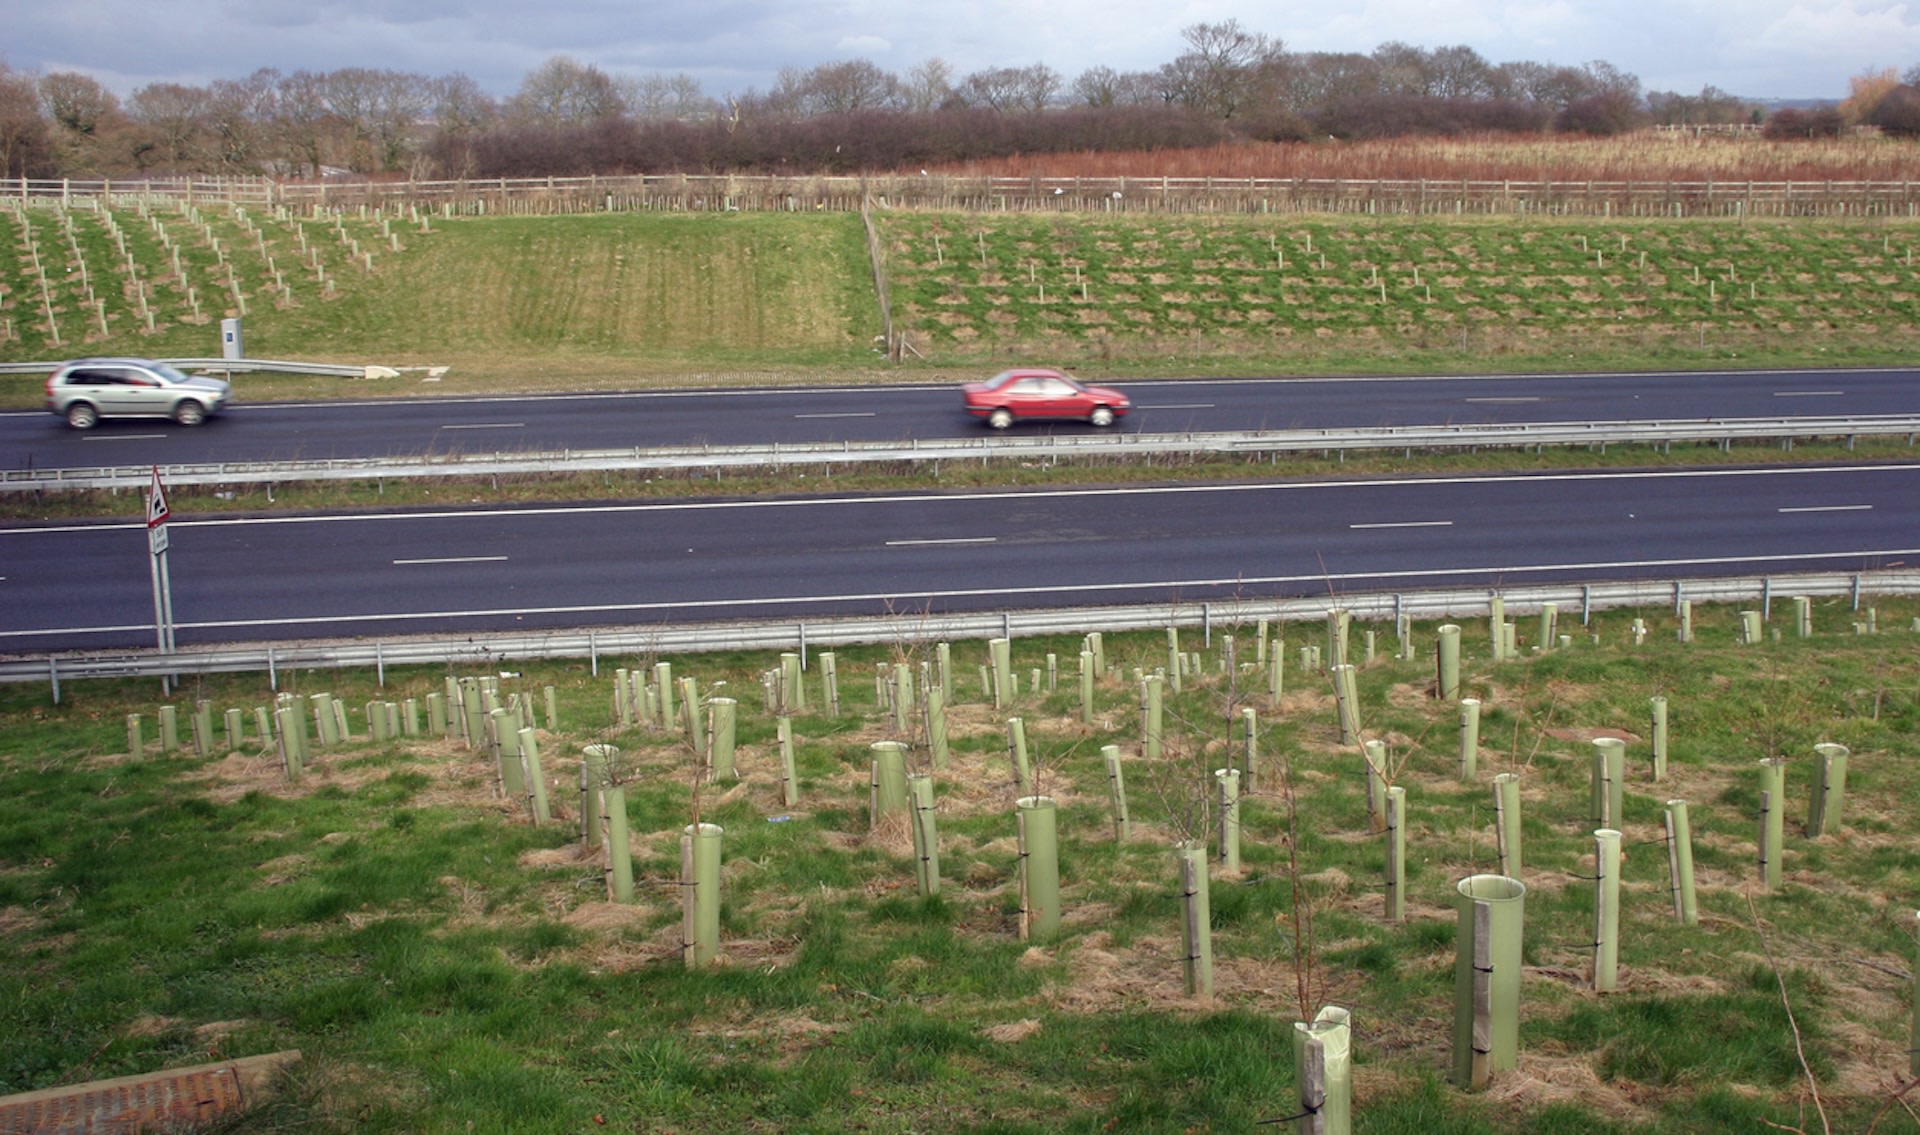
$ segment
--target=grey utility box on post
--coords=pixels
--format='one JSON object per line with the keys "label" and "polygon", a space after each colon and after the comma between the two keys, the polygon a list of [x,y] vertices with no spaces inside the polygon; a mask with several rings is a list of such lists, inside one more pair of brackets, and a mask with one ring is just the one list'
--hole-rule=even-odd
{"label": "grey utility box on post", "polygon": [[242,322],[239,317],[221,319],[221,332],[222,358],[228,360],[238,360],[245,358],[242,334]]}

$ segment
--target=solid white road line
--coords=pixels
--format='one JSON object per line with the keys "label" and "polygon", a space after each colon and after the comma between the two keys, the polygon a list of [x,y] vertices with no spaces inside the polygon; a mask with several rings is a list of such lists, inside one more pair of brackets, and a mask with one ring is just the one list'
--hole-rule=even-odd
{"label": "solid white road line", "polygon": [[504,422],[496,423],[448,424],[437,428],[444,430],[475,430],[498,429],[516,429],[525,427],[525,422]]}
{"label": "solid white road line", "polygon": [[454,564],[459,563],[500,562],[508,560],[506,555],[454,557],[405,559],[396,559],[391,562],[397,566]]}
{"label": "solid white road line", "polygon": [[1449,520],[1433,521],[1360,523],[1348,525],[1350,529],[1385,529],[1408,528],[1449,527],[1454,523]]}
{"label": "solid white road line", "polygon": [[974,544],[988,544],[997,542],[997,537],[979,537],[977,538],[939,538],[894,540],[886,541],[887,547],[943,545]]}
{"label": "solid white road line", "polygon": [[120,434],[89,434],[80,439],[84,442],[146,440],[166,438],[167,434],[153,434],[130,435]]}
{"label": "solid white road line", "polygon": [[1823,397],[1842,396],[1847,392],[1843,390],[1810,390],[1806,391],[1777,391],[1773,393],[1774,397],[1782,398],[1801,397]]}
{"label": "solid white road line", "polygon": [[794,414],[795,419],[829,419],[852,418],[870,418],[877,417],[877,412],[824,412],[822,413],[812,413]]}
{"label": "solid white road line", "polygon": [[1873,506],[1868,504],[1786,507],[1777,508],[1777,512],[1784,514],[1793,513],[1813,513],[1872,510]]}

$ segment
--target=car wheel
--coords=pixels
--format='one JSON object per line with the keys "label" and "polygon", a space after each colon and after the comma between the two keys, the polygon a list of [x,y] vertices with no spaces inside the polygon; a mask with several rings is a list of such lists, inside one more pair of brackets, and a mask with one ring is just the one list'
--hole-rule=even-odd
{"label": "car wheel", "polygon": [[77,402],[70,405],[66,412],[66,421],[71,428],[83,430],[92,428],[98,422],[98,413],[95,407],[90,404],[82,402]]}
{"label": "car wheel", "polygon": [[996,430],[1005,430],[1013,424],[1014,417],[1011,411],[1005,408],[999,408],[992,411],[987,420],[987,425]]}
{"label": "car wheel", "polygon": [[1113,411],[1108,406],[1097,406],[1092,411],[1089,419],[1092,425],[1105,428],[1112,425],[1115,419]]}
{"label": "car wheel", "polygon": [[181,402],[175,409],[173,417],[178,424],[185,426],[196,426],[202,423],[206,417],[206,408],[200,403],[190,399]]}

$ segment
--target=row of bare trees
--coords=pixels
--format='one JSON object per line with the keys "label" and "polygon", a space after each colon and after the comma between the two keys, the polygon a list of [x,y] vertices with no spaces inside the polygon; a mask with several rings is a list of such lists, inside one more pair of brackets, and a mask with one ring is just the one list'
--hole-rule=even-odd
{"label": "row of bare trees", "polygon": [[[1429,48],[1389,42],[1369,53],[1289,52],[1280,40],[1227,21],[1187,26],[1180,55],[1156,69],[1128,72],[1095,66],[1070,81],[1046,65],[989,68],[962,75],[937,58],[897,75],[863,59],[783,70],[770,89],[712,99],[689,74],[616,76],[566,57],[552,58],[526,76],[513,96],[497,100],[462,73],[438,77],[353,66],[329,72],[263,70],[203,87],[156,82],[122,99],[91,77],[69,71],[35,76],[0,66],[0,176],[126,176],[163,172],[320,176],[331,172],[416,177],[503,176],[537,173],[889,168],[1063,149],[1207,144],[1233,138],[1284,140],[1499,131],[1624,132],[1653,122],[1698,125],[1759,122],[1759,108],[1709,86],[1696,95],[1642,91],[1638,78],[1599,60],[1575,67],[1527,62],[1492,63],[1468,46]],[[1802,115],[1785,123],[1785,137],[1878,118],[1920,126],[1920,96],[1887,71],[1831,116]]]}

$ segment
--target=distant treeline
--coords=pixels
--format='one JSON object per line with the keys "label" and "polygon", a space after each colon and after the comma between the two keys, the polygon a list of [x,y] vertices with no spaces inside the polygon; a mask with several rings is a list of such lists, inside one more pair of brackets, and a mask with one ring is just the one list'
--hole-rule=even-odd
{"label": "distant treeline", "polygon": [[897,75],[863,59],[783,71],[771,89],[713,98],[688,74],[618,77],[561,56],[543,63],[506,99],[495,99],[462,73],[439,77],[363,68],[322,72],[266,70],[205,86],[153,83],[122,99],[89,76],[68,71],[36,75],[0,67],[0,176],[133,178],[145,174],[361,175],[424,178],[657,173],[841,173],[890,170],[1044,153],[1160,150],[1231,143],[1506,133],[1620,134],[1658,124],[1703,127],[1763,124],[1773,137],[1828,136],[1860,125],[1920,134],[1920,68],[1855,77],[1851,97],[1833,107],[1774,112],[1708,86],[1697,94],[1643,91],[1638,78],[1599,60],[1575,67],[1529,62],[1490,63],[1469,47],[1424,48],[1390,42],[1369,53],[1289,52],[1280,41],[1228,21],[1184,28],[1185,50],[1168,64],[1138,73],[1093,67],[1070,81],[1044,64],[992,68],[961,75],[937,58]]}

